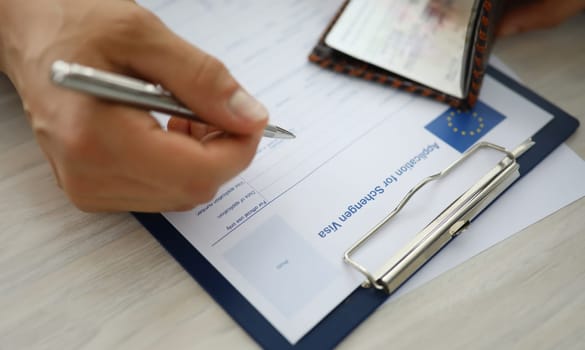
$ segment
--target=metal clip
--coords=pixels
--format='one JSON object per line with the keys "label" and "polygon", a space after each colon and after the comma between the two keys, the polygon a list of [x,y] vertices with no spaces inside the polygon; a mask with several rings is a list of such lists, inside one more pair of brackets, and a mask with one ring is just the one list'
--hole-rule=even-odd
{"label": "metal clip", "polygon": [[[534,145],[533,141],[528,139],[511,152],[502,147],[488,142],[481,142],[475,145],[458,159],[442,171],[424,179],[411,189],[399,203],[396,208],[349,248],[344,254],[344,261],[354,267],[368,279],[361,285],[365,287],[372,287],[392,293],[429,260],[445,245],[464,230],[473,219],[519,177],[519,166],[516,159]],[[402,209],[415,193],[428,183],[443,177],[481,148],[490,148],[504,153],[505,157],[470,188],[454,201],[423,229],[409,243],[387,262],[374,275],[350,256]]]}

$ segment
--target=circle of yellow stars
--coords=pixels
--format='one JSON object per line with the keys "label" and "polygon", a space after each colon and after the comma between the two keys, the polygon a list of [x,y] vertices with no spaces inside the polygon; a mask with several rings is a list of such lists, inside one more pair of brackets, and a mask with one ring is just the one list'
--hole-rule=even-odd
{"label": "circle of yellow stars", "polygon": [[481,133],[485,126],[483,118],[479,116],[477,112],[473,112],[471,115],[472,118],[477,121],[477,128],[469,128],[465,130],[461,130],[457,127],[454,127],[453,122],[454,117],[461,117],[461,110],[457,110],[456,112],[452,112],[447,116],[447,120],[448,126],[453,132],[458,133],[462,136],[474,136],[477,134]]}

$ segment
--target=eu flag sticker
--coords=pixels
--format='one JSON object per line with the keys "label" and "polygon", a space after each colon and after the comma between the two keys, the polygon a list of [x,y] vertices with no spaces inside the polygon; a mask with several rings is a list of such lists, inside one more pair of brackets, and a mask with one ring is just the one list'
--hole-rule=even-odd
{"label": "eu flag sticker", "polygon": [[473,109],[467,111],[463,111],[451,108],[429,123],[425,128],[432,133],[440,138],[455,149],[462,153],[496,126],[506,117],[484,103],[478,101]]}

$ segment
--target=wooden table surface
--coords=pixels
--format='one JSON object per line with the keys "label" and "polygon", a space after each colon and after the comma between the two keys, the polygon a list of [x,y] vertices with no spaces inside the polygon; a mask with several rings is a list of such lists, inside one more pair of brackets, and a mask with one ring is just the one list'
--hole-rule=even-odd
{"label": "wooden table surface", "polygon": [[[0,243],[0,349],[141,349],[254,348],[258,347],[129,214],[86,214],[75,209],[55,185],[50,169],[34,139],[22,111],[19,99],[5,77],[0,77]],[[585,349],[585,199],[581,199],[416,290],[383,306],[341,344],[341,348],[452,349],[552,348]],[[532,88],[585,123],[585,15],[581,15],[558,28],[526,34],[498,41],[495,53]],[[582,126],[567,144],[581,156],[585,158],[585,132]]]}

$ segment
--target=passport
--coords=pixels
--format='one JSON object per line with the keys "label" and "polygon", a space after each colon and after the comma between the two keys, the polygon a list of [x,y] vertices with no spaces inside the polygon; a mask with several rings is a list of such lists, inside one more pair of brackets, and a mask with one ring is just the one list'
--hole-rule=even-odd
{"label": "passport", "polygon": [[322,67],[333,71],[424,96],[447,103],[453,107],[465,110],[474,106],[478,98],[494,38],[494,33],[504,6],[504,1],[492,0],[346,0],[329,24],[309,56],[309,60]]}

